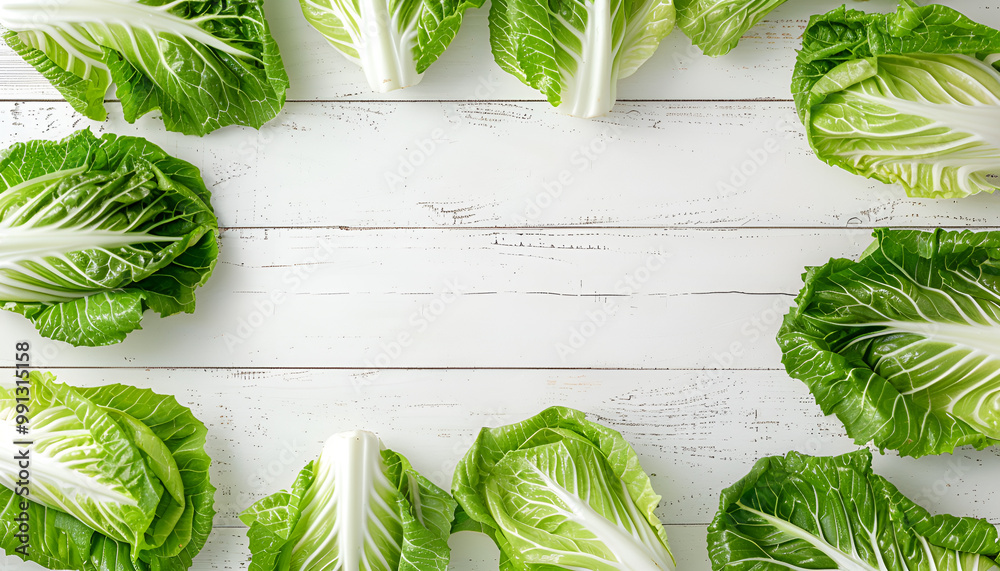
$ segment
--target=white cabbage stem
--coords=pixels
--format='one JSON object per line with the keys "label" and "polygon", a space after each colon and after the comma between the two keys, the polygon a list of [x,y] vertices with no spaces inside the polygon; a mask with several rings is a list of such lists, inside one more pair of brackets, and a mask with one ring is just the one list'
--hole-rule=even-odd
{"label": "white cabbage stem", "polygon": [[[16,32],[40,32],[58,34],[60,30],[67,30],[77,26],[85,28],[89,35],[110,47],[119,48],[122,33],[115,30],[128,30],[126,37],[135,43],[135,31],[157,36],[163,34],[181,37],[234,56],[249,57],[248,53],[223,41],[202,29],[198,24],[216,16],[203,16],[198,18],[184,19],[168,11],[176,2],[158,6],[150,6],[131,0],[63,0],[50,4],[32,0],[0,0],[0,26]],[[86,38],[78,34],[72,34],[79,42]]]}
{"label": "white cabbage stem", "polygon": [[[577,68],[574,74],[562,71],[565,88],[561,95],[561,102],[556,110],[576,117],[589,118],[604,115],[611,111],[615,103],[617,78],[615,73],[617,50],[614,44],[612,27],[611,0],[584,0],[587,16],[581,40],[582,50],[578,57],[572,50],[565,50],[576,58]],[[572,30],[570,23],[563,21],[563,25]]]}
{"label": "white cabbage stem", "polygon": [[361,32],[357,44],[360,63],[371,88],[376,91],[382,93],[415,85],[423,78],[417,71],[412,48],[416,40],[416,19],[405,29],[399,32],[399,24],[395,17],[389,12],[386,0],[359,0]]}

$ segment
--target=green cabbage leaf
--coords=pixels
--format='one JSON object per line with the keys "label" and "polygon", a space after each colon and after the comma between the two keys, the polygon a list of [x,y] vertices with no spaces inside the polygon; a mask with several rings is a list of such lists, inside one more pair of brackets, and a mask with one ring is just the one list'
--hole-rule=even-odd
{"label": "green cabbage leaf", "polygon": [[208,2],[193,0],[78,0],[57,3],[41,0],[6,0],[0,3],[0,25],[4,41],[53,85],[79,113],[99,122],[107,118],[103,100],[112,82],[116,84],[126,120],[130,122],[154,110],[160,110],[166,129],[199,136],[228,125],[247,125],[259,128],[282,108],[288,83],[278,48],[269,31],[261,0],[223,0]]}
{"label": "green cabbage leaf", "polygon": [[581,411],[555,406],[523,422],[493,429],[485,428],[456,469],[452,491],[462,510],[456,530],[479,530],[491,535],[501,552],[500,571],[527,571],[533,569],[553,569],[608,571],[672,571],[675,567],[664,528],[654,512],[661,498],[655,492],[634,451],[618,432],[587,420]]}
{"label": "green cabbage leaf", "polygon": [[97,346],[121,342],[130,331],[139,328],[143,312],[149,308],[163,316],[195,310],[195,289],[204,284],[212,273],[218,255],[217,222],[210,204],[210,196],[196,167],[172,157],[144,139],[106,134],[98,138],[86,129],[58,142],[39,141],[17,144],[0,154],[0,303],[5,310],[20,313],[32,321],[41,335],[76,345]]}
{"label": "green cabbage leaf", "polygon": [[484,0],[300,0],[301,8],[308,22],[327,39],[330,44],[347,58],[361,67],[373,91],[383,93],[415,85],[421,81],[424,73],[446,50],[459,30],[466,10],[480,7]]}
{"label": "green cabbage leaf", "polygon": [[734,49],[744,34],[780,5],[784,4],[787,0],[675,0],[678,26],[705,55],[715,57],[724,55]]}
{"label": "green cabbage leaf", "polygon": [[837,457],[813,457],[791,451],[784,457],[770,457],[759,460],[748,475],[722,492],[719,511],[709,528],[708,545],[713,571],[779,571],[814,569],[854,571],[996,571],[1000,568],[993,559],[1000,551],[997,529],[986,520],[932,514],[904,496],[890,482],[871,471],[871,452],[860,450]]}
{"label": "green cabbage leaf", "polygon": [[911,197],[957,198],[996,190],[1000,173],[1000,31],[975,22],[951,8],[938,5],[918,6],[910,0],[903,0],[895,14],[872,14],[840,8],[810,20],[795,67],[792,89],[796,106],[814,152],[825,162],[863,176],[891,184],[900,184]]}
{"label": "green cabbage leaf", "polygon": [[[121,384],[85,389],[58,383],[52,374],[32,371],[29,376],[30,392],[23,385],[0,388],[0,423],[4,433],[0,441],[0,545],[5,552],[52,569],[146,571],[182,571],[188,569],[206,541],[213,525],[215,489],[208,478],[211,460],[205,451],[206,427],[173,398]],[[27,433],[18,431],[21,404],[28,407]],[[29,476],[24,483],[21,476],[26,451]],[[18,521],[27,513],[27,533]]]}
{"label": "green cabbage leaf", "polygon": [[655,51],[661,41],[673,30],[676,16],[673,0],[493,0],[489,17],[491,48],[498,65],[527,85],[543,93],[549,103],[568,115],[587,118],[603,115],[611,111],[616,101],[618,80],[631,76]]}
{"label": "green cabbage leaf", "polygon": [[320,457],[302,470],[289,490],[276,493],[260,500],[241,514],[240,518],[248,527],[251,555],[250,571],[321,571],[334,569],[380,571],[447,571],[450,555],[448,543],[456,505],[450,496],[417,472],[402,455],[384,448],[377,436],[364,430],[335,434],[326,443]]}
{"label": "green cabbage leaf", "polygon": [[826,414],[835,414],[858,443],[872,442],[881,449],[893,449],[911,457],[952,452],[958,446],[969,445],[981,448],[1000,443],[1000,232],[931,231],[876,229],[876,240],[858,261],[835,259],[820,267],[808,268],[795,306],[785,318],[777,338],[788,374],[804,382]]}

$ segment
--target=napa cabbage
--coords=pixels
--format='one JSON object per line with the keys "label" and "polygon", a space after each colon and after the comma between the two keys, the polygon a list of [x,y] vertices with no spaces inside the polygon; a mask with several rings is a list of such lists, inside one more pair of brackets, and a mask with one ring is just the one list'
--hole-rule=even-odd
{"label": "napa cabbage", "polygon": [[328,439],[318,459],[306,465],[290,488],[263,498],[241,514],[240,518],[248,527],[251,554],[250,571],[317,571],[334,569],[380,571],[447,571],[450,554],[448,542],[456,505],[450,496],[417,472],[402,455],[386,449],[376,435],[363,431],[352,431],[337,434]]}
{"label": "napa cabbage", "polygon": [[586,118],[604,115],[612,109],[617,98],[617,82],[631,75],[655,52],[660,42],[673,30],[676,14],[672,0],[493,0],[489,17],[491,49],[498,65],[527,85],[541,92],[549,103],[565,114]]}
{"label": "napa cabbage", "polygon": [[58,142],[34,141],[15,145],[0,154],[0,303],[5,310],[20,313],[32,321],[41,335],[77,345],[96,346],[121,342],[130,331],[139,328],[143,313],[149,308],[163,316],[195,310],[195,291],[212,273],[218,256],[217,221],[210,204],[210,195],[196,167],[172,157],[144,139],[106,134],[99,138],[86,129]]}
{"label": "napa cabbage", "polygon": [[821,266],[808,268],[795,306],[785,318],[777,337],[789,375],[806,383],[825,414],[836,414],[854,440],[911,456],[947,453],[964,444],[982,448],[1000,443],[1000,232],[889,230],[875,230],[875,241],[859,260],[834,259]]}
{"label": "napa cabbage", "polygon": [[724,55],[734,49],[746,32],[779,6],[788,0],[675,0],[678,26],[705,55],[715,57]]}
{"label": "napa cabbage", "polygon": [[76,0],[51,2],[43,0],[0,0],[0,25],[4,41],[27,62],[37,69],[77,111],[93,120],[105,120],[104,98],[111,84],[115,83],[126,121],[132,122],[151,111],[160,110],[166,129],[199,136],[228,125],[248,125],[258,128],[277,114],[284,104],[288,81],[277,46],[270,33],[261,0],[222,0],[210,2],[191,0]]}
{"label": "napa cabbage", "polygon": [[655,493],[632,448],[618,432],[586,419],[581,411],[555,406],[517,424],[484,429],[456,469],[452,491],[462,510],[456,529],[482,531],[491,536],[501,551],[500,571],[527,571],[533,569],[552,569],[610,571],[672,571],[675,566],[664,528],[654,512],[661,497]]}
{"label": "napa cabbage", "polygon": [[[215,489],[208,478],[211,460],[205,451],[207,429],[172,397],[159,395],[148,390],[119,384],[92,388],[81,388],[58,383],[52,374],[33,371],[26,377],[29,384],[6,382],[0,393],[0,545],[9,554],[52,569],[86,571],[106,569],[140,571],[188,569],[206,541],[213,525]],[[22,513],[27,514],[27,523],[21,527]]]}
{"label": "napa cabbage", "polygon": [[911,0],[902,0],[897,12],[889,14],[868,14],[843,7],[812,18],[805,32],[795,68],[792,89],[798,113],[804,125],[810,145],[821,160],[856,174],[903,187],[910,197],[957,198],[996,190],[1000,173],[1000,31],[973,21],[952,8],[938,5],[918,6]]}
{"label": "napa cabbage", "polygon": [[306,19],[329,43],[349,60],[360,66],[372,91],[383,93],[415,85],[421,81],[424,73],[447,49],[460,27],[467,9],[480,7],[484,0],[300,0],[301,8]]}
{"label": "napa cabbage", "polygon": [[904,496],[894,485],[871,470],[871,453],[865,449],[836,457],[814,457],[794,452],[759,460],[747,476],[722,492],[719,510],[708,530],[708,546],[713,571],[787,570],[812,569],[856,571],[999,571],[995,558],[1000,551],[997,529],[985,520],[947,515],[933,515]]}

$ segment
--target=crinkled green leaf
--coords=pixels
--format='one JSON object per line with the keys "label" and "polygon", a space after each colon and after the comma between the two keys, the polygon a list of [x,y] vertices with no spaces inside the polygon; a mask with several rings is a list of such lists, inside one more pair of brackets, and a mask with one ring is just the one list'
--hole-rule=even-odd
{"label": "crinkled green leaf", "polygon": [[[99,406],[71,387],[54,382],[54,376],[33,372],[31,378],[31,455],[35,465],[49,465],[44,472],[35,471],[30,481],[31,499],[44,506],[66,512],[92,529],[137,549],[147,548],[143,535],[152,523],[163,488],[126,432]],[[12,443],[17,437],[12,429],[18,416],[16,394],[5,390],[0,396],[0,414],[11,438],[0,439],[0,485],[10,489],[17,489],[18,471],[14,459],[21,447]]]}
{"label": "crinkled green leaf", "polygon": [[790,375],[805,382],[826,414],[836,414],[856,441],[914,456],[952,452],[957,446],[970,445],[980,448],[1000,443],[1000,232],[887,230],[875,231],[876,242],[858,262],[837,258],[820,267],[807,269],[804,287],[779,331],[778,341],[784,353],[783,362]]}
{"label": "crinkled green leaf", "polygon": [[609,571],[671,571],[675,565],[663,527],[654,512],[661,497],[654,492],[634,450],[618,432],[587,420],[581,411],[555,406],[523,422],[492,429],[486,427],[456,469],[452,491],[463,510],[462,529],[470,529],[465,517],[481,524],[501,549],[501,571],[526,571],[534,568]]}
{"label": "crinkled green leaf", "polygon": [[777,7],[783,4],[788,0],[675,0],[678,26],[705,55],[715,57],[724,55],[735,48],[744,34]]}
{"label": "crinkled green leaf", "polygon": [[903,0],[895,14],[868,14],[843,7],[812,19],[804,35],[793,78],[792,92],[809,140],[818,157],[828,163],[882,182],[901,184],[911,197],[954,198],[996,190],[1000,169],[1000,31],[972,21],[954,9],[938,5],[919,7],[910,0]]}
{"label": "crinkled green leaf", "polygon": [[371,89],[377,92],[386,92],[415,85],[422,79],[422,75],[445,51],[459,30],[466,9],[481,7],[483,0],[299,0],[306,20],[328,40],[330,44],[350,60],[362,67]]}
{"label": "crinkled green leaf", "polygon": [[283,568],[279,560],[288,543],[292,533],[300,518],[302,510],[302,500],[306,491],[313,483],[314,463],[310,462],[298,475],[290,490],[278,492],[262,499],[240,514],[241,521],[248,526],[249,547],[252,556],[249,571],[269,571]]}
{"label": "crinkled green leaf", "polygon": [[770,457],[760,460],[746,477],[722,492],[719,511],[709,528],[708,545],[713,570],[753,571],[801,569],[838,569],[856,571],[997,571],[1000,567],[992,560],[1000,551],[996,527],[984,520],[943,515],[934,516],[902,495],[892,484],[872,472],[870,451],[861,450],[838,457],[813,457],[791,452],[786,457]]}
{"label": "crinkled green leaf", "polygon": [[185,407],[179,404],[175,397],[156,394],[148,390],[118,384],[92,388],[80,388],[79,392],[102,406],[115,409],[134,418],[150,429],[163,443],[172,455],[183,482],[185,510],[172,531],[161,546],[150,551],[149,561],[163,569],[188,569],[194,557],[204,545],[212,529],[214,514],[214,501],[215,489],[210,480],[211,459],[205,451],[207,428]]}
{"label": "crinkled green leaf", "polygon": [[314,571],[339,568],[378,571],[446,571],[450,557],[448,542],[456,505],[449,495],[416,472],[403,456],[390,450],[383,450],[377,437],[371,433],[355,431],[335,435],[328,440],[319,459],[304,467],[290,490],[277,493],[260,500],[241,514],[241,519],[248,527],[252,557],[249,571]]}
{"label": "crinkled green leaf", "polygon": [[573,116],[592,117],[605,114],[611,110],[616,100],[617,81],[631,75],[653,54],[662,39],[672,31],[676,14],[672,0],[493,0],[489,17],[491,48],[498,65],[527,85],[543,93],[552,105]]}
{"label": "crinkled green leaf", "polygon": [[[50,569],[72,569],[77,570],[86,568],[94,531],[70,516],[60,511],[46,508],[36,503],[27,500],[6,487],[0,487],[0,515],[4,519],[0,523],[0,547],[10,556],[16,556],[26,561],[31,561]],[[14,518],[22,517],[22,502],[27,502],[28,524],[28,538],[17,537],[21,532]]]}
{"label": "crinkled green leaf", "polygon": [[106,135],[98,138],[85,129],[59,142],[36,141],[14,145],[0,155],[0,305],[31,319],[42,335],[77,345],[98,346],[121,342],[129,332],[139,328],[143,313],[149,308],[163,316],[195,310],[195,289],[208,281],[218,257],[217,222],[209,202],[209,194],[195,166],[171,157],[144,139]]}
{"label": "crinkled green leaf", "polygon": [[10,31],[2,32],[2,38],[9,47],[40,73],[57,89],[76,111],[93,120],[102,121],[108,116],[103,102],[111,82],[110,73],[102,63],[102,51],[79,41],[71,35],[51,29],[49,33],[40,31],[22,34]]}
{"label": "crinkled green leaf", "polygon": [[117,86],[117,96],[121,99],[126,120],[131,122],[151,111],[160,110],[166,129],[200,136],[227,125],[248,125],[258,128],[276,115],[283,106],[288,83],[277,45],[270,35],[261,0],[178,1],[90,0],[86,3],[9,2],[0,7],[0,25],[8,30],[4,37],[8,44],[47,78],[77,110],[94,120],[104,120],[103,98],[112,80]]}
{"label": "crinkled green leaf", "polygon": [[[52,375],[31,372],[32,397],[29,435],[33,463],[45,455],[52,457],[45,472],[32,472],[29,507],[31,532],[27,559],[52,569],[72,569],[82,571],[182,571],[189,568],[211,532],[215,489],[209,481],[210,458],[204,451],[207,429],[172,397],[158,395],[148,390],[121,385],[92,388],[76,388],[54,382]],[[0,463],[0,528],[0,545],[11,556],[20,544],[14,519],[20,512],[12,464]],[[4,389],[1,395],[2,415],[11,436],[16,418],[11,412],[15,389]],[[125,537],[118,513],[129,515],[138,508],[150,518],[140,521],[131,516],[129,537]],[[124,511],[117,495],[136,497],[138,506]]]}

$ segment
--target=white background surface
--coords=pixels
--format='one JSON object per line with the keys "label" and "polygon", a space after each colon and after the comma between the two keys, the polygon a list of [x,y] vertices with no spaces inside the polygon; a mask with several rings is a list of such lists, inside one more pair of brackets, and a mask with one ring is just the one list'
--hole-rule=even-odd
{"label": "white background surface", "polygon": [[[489,52],[485,9],[469,13],[460,35],[419,86],[381,97],[369,94],[362,75],[308,27],[294,2],[282,0],[267,7],[293,86],[284,112],[262,131],[230,127],[201,139],[166,133],[155,117],[128,126],[115,102],[104,125],[82,119],[28,66],[0,47],[0,143],[63,137],[82,127],[143,136],[202,168],[223,227],[221,260],[212,281],[198,293],[198,312],[161,320],[149,314],[144,328],[116,347],[80,349],[38,338],[25,319],[0,314],[0,343],[32,339],[34,360],[71,384],[128,383],[175,395],[207,423],[216,494],[216,529],[194,569],[245,569],[249,555],[237,513],[255,500],[289,484],[330,433],[355,428],[374,430],[443,488],[480,427],[516,422],[552,404],[572,406],[625,433],[663,498],[659,511],[681,570],[708,571],[704,532],[717,507],[719,491],[744,475],[757,458],[790,450],[833,455],[854,449],[837,420],[824,417],[803,385],[785,375],[773,336],[799,285],[802,267],[862,252],[874,225],[998,227],[996,197],[939,202],[906,198],[901,191],[829,168],[809,154],[787,89],[795,50],[809,14],[839,6],[840,1],[796,0],[777,10],[724,59],[704,59],[679,32],[670,36],[647,64],[619,86],[620,102],[608,117],[590,121],[558,116],[535,92],[498,70]],[[876,469],[932,511],[1000,519],[1000,454],[963,449],[958,454],[918,460],[877,456]],[[454,570],[495,570],[497,551],[486,538],[464,533],[452,538]],[[946,2],[994,28],[1000,26],[997,2]],[[749,176],[732,178],[754,156],[760,164]],[[889,10],[892,2],[874,0],[865,9]]]}

